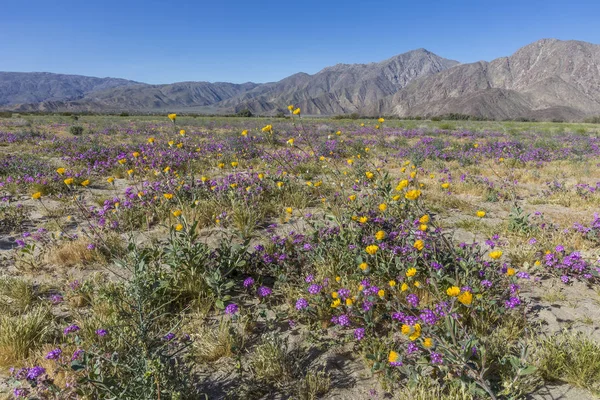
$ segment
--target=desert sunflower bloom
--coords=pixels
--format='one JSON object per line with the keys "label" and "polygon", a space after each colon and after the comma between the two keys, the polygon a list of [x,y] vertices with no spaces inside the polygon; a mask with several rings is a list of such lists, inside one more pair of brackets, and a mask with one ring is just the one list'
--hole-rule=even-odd
{"label": "desert sunflower bloom", "polygon": [[369,255],[375,255],[379,249],[379,247],[378,246],[373,244],[366,247],[365,250]]}
{"label": "desert sunflower bloom", "polygon": [[168,118],[173,122],[175,123],[177,116],[177,114],[173,113],[169,114],[168,113]]}
{"label": "desert sunflower bloom", "polygon": [[32,193],[32,198],[36,200],[40,199],[42,196],[41,192],[37,192],[33,194]]}

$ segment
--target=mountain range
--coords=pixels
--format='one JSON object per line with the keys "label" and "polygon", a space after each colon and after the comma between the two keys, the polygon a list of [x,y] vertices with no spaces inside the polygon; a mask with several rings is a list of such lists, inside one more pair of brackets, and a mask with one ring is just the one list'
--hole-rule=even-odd
{"label": "mountain range", "polygon": [[237,84],[220,82],[183,82],[160,85],[153,85],[115,78],[101,78],[45,73],[0,72],[0,109],[17,111],[126,112],[235,113],[245,110],[261,115],[273,115],[286,110],[288,103],[300,107],[304,115],[334,115],[356,113],[363,115],[430,116],[457,113],[493,119],[513,119],[517,118],[577,120],[600,114],[600,45],[577,41],[563,41],[555,39],[543,39],[518,49],[513,55],[492,60],[464,64],[443,58],[424,49],[413,50],[380,62],[365,64],[340,64],[326,68],[314,74],[298,73],[276,82],[260,84],[254,83]]}

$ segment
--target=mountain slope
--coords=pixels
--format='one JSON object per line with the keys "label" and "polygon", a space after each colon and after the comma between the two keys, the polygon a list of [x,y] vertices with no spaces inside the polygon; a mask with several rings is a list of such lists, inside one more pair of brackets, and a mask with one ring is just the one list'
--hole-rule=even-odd
{"label": "mountain slope", "polygon": [[573,119],[600,113],[600,45],[576,41],[562,41],[554,39],[543,39],[520,49],[510,57],[502,57],[489,62],[479,62],[461,65],[415,81],[399,92],[381,101],[377,111],[401,116],[418,115],[437,115],[449,113],[462,113],[492,118],[545,117],[552,114],[552,118]]}
{"label": "mountain slope", "polygon": [[293,104],[301,108],[305,114],[320,115],[360,112],[382,98],[395,93],[416,78],[435,74],[459,63],[445,59],[423,49],[419,49],[398,55],[382,62],[366,64],[341,64],[326,68],[313,75],[301,73],[293,75],[278,82],[263,85],[241,95],[222,102],[217,106],[234,111],[248,109],[256,113],[269,113],[284,110],[288,104]]}
{"label": "mountain slope", "polygon": [[38,72],[30,73],[8,72],[0,72],[0,106],[11,105],[25,103],[39,103],[45,101],[68,101],[82,98],[86,95],[97,91],[136,84],[137,82],[113,78],[101,78],[73,75],[69,75]]}

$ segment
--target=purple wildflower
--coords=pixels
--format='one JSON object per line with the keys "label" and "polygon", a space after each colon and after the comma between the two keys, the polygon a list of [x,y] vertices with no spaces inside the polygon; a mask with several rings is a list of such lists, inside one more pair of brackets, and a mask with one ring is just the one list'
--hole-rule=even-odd
{"label": "purple wildflower", "polygon": [[52,360],[56,360],[61,356],[62,352],[63,351],[59,348],[57,348],[47,353],[47,354],[45,357],[45,359]]}
{"label": "purple wildflower", "polygon": [[238,305],[234,303],[230,303],[232,304],[227,305],[225,309],[225,313],[229,315],[233,315],[237,313],[238,313],[239,309]]}
{"label": "purple wildflower", "polygon": [[272,289],[269,288],[265,286],[261,286],[258,290],[258,296],[263,298],[268,296],[272,294]]}
{"label": "purple wildflower", "polygon": [[297,300],[295,307],[298,310],[303,310],[307,308],[309,304],[308,305],[308,301],[304,298],[301,298]]}
{"label": "purple wildflower", "polygon": [[363,328],[356,328],[354,332],[354,336],[357,341],[359,341],[363,339],[365,335],[365,329]]}
{"label": "purple wildflower", "polygon": [[72,333],[80,330],[80,328],[79,326],[74,324],[75,325],[71,325],[65,328],[63,332],[64,334],[65,335],[69,335],[67,334]]}
{"label": "purple wildflower", "polygon": [[246,288],[248,288],[254,285],[255,282],[253,278],[251,277],[247,277],[243,282],[243,286]]}

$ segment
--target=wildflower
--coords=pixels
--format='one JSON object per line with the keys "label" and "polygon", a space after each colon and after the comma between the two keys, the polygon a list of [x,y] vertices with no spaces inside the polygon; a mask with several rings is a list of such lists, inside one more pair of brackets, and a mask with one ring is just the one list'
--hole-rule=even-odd
{"label": "wildflower", "polygon": [[279,180],[276,184],[278,188],[282,188],[284,186],[284,182],[280,181]]}
{"label": "wildflower", "polygon": [[305,298],[301,298],[297,300],[295,307],[298,310],[302,310],[306,309],[309,305],[307,300]]}
{"label": "wildflower", "polygon": [[470,291],[466,291],[462,293],[457,297],[457,298],[459,302],[460,302],[464,305],[470,305],[472,302],[473,296]]}
{"label": "wildflower", "polygon": [[58,360],[62,353],[62,349],[58,348],[47,353],[47,354],[45,357],[45,359],[52,360]]}
{"label": "wildflower", "polygon": [[359,222],[362,224],[366,223],[368,221],[368,217],[364,216],[363,216],[359,218]]}
{"label": "wildflower", "polygon": [[260,286],[258,290],[258,296],[263,298],[268,296],[272,294],[272,289],[269,288],[264,286]]}
{"label": "wildflower", "polygon": [[375,234],[375,238],[380,241],[384,239],[386,237],[386,233],[383,231],[379,231]]}
{"label": "wildflower", "polygon": [[136,158],[140,156],[140,153],[136,151],[132,153],[132,155],[135,159]]}
{"label": "wildflower", "polygon": [[336,299],[331,303],[331,307],[334,308],[336,308],[340,306],[341,305],[341,301],[340,299]]}
{"label": "wildflower", "polygon": [[393,363],[397,362],[399,358],[399,354],[398,353],[394,351],[390,351],[389,355],[388,356],[388,361],[389,363]]}
{"label": "wildflower", "polygon": [[240,164],[238,162],[234,161],[232,163],[231,161],[231,165],[234,169],[235,168]]}
{"label": "wildflower", "polygon": [[66,185],[70,185],[73,184],[74,180],[73,178],[68,178],[64,180],[64,182]]}
{"label": "wildflower", "polygon": [[185,130],[181,129],[179,132],[179,133],[181,136],[185,136],[186,132]]}
{"label": "wildflower", "polygon": [[409,294],[408,294],[406,298],[407,302],[412,306],[416,308],[419,305],[420,301],[419,297],[415,294],[411,294],[413,293]]}
{"label": "wildflower", "polygon": [[427,230],[428,226],[426,224],[422,224],[419,226],[419,230],[423,232],[425,232]]}
{"label": "wildflower", "polygon": [[375,255],[379,249],[379,247],[378,246],[373,244],[366,247],[365,250],[369,255]]}
{"label": "wildflower", "polygon": [[380,298],[383,298],[385,295],[385,291],[382,289],[380,289],[377,293]]}
{"label": "wildflower", "polygon": [[64,335],[68,335],[70,333],[75,332],[80,330],[80,327],[77,325],[71,325],[67,327],[63,330]]}
{"label": "wildflower", "polygon": [[127,171],[128,176],[129,175],[133,175],[134,173],[134,169],[131,169]]}
{"label": "wildflower", "polygon": [[345,302],[347,307],[351,307],[353,304],[353,299],[349,298],[346,298]]}
{"label": "wildflower", "polygon": [[339,129],[336,133],[336,135],[340,136],[342,133]]}
{"label": "wildflower", "polygon": [[152,137],[151,137],[146,141],[150,144],[153,144],[155,141],[156,140]]}
{"label": "wildflower", "polygon": [[88,180],[83,180],[85,181],[81,182],[81,185],[85,187],[89,185],[90,183],[90,181]]}
{"label": "wildflower", "polygon": [[36,200],[40,199],[42,196],[41,192],[37,192],[33,194],[32,193],[32,198]]}
{"label": "wildflower", "polygon": [[351,195],[347,198],[351,201],[354,201],[356,199],[356,195]]}
{"label": "wildflower", "polygon": [[168,114],[168,118],[175,123],[177,115],[174,113],[170,113],[172,114]]}
{"label": "wildflower", "polygon": [[396,191],[400,191],[407,187],[409,183],[408,180],[403,180],[399,182],[395,189]]}
{"label": "wildflower", "polygon": [[289,138],[291,139],[287,140],[287,144],[289,144],[291,146],[295,145],[294,144],[294,138]]}
{"label": "wildflower", "polygon": [[313,284],[309,286],[308,291],[310,294],[315,295],[321,292],[322,286],[317,284]]}
{"label": "wildflower", "polygon": [[347,161],[346,161],[348,165],[352,165],[354,162],[354,160],[352,159],[347,159]]}
{"label": "wildflower", "polygon": [[292,207],[287,207],[285,210],[287,214],[292,214],[293,210]]}
{"label": "wildflower", "polygon": [[424,338],[423,342],[423,346],[428,349],[432,347],[433,345],[433,339],[431,338]]}
{"label": "wildflower", "polygon": [[416,200],[420,197],[421,193],[421,191],[417,189],[414,189],[409,191],[405,194],[405,198],[409,200]]}
{"label": "wildflower", "polygon": [[296,108],[293,112],[294,115],[299,115],[301,111],[301,110],[300,108]]}
{"label": "wildflower", "polygon": [[175,226],[175,230],[177,231],[181,231],[183,229],[183,225],[182,224],[178,224]]}
{"label": "wildflower", "polygon": [[481,218],[485,217],[486,213],[485,211],[481,210],[480,210],[476,212],[476,216],[480,218]]}
{"label": "wildflower", "polygon": [[182,215],[182,211],[180,210],[176,210],[171,213],[176,217],[180,217]]}
{"label": "wildflower", "polygon": [[63,175],[66,171],[66,169],[62,167],[58,168],[56,171],[59,175]]}
{"label": "wildflower", "polygon": [[378,207],[381,212],[385,212],[386,211],[388,206],[386,205],[388,204],[382,203],[378,206]]}
{"label": "wildflower", "polygon": [[162,195],[168,200],[171,200],[173,198],[173,194],[169,193],[166,193]]}
{"label": "wildflower", "polygon": [[413,247],[419,251],[422,251],[424,247],[424,242],[421,240],[416,240],[413,245]]}
{"label": "wildflower", "polygon": [[251,277],[247,277],[243,282],[243,286],[246,288],[248,288],[254,285],[255,282],[253,278]]}
{"label": "wildflower", "polygon": [[247,130],[243,130],[241,133],[241,136],[246,137],[248,133],[248,132]]}
{"label": "wildflower", "polygon": [[225,313],[228,315],[234,315],[238,313],[239,309],[238,305],[234,303],[230,303],[232,304],[227,305],[225,309]]}
{"label": "wildflower", "polygon": [[412,277],[412,276],[416,275],[417,270],[415,269],[417,268],[409,268],[406,272],[406,276],[408,277]]}
{"label": "wildflower", "polygon": [[450,183],[446,182],[444,183],[442,183],[441,186],[443,189],[448,189],[450,187]]}
{"label": "wildflower", "polygon": [[407,290],[408,290],[408,285],[405,283],[404,282],[401,286],[401,291],[403,292]]}
{"label": "wildflower", "polygon": [[335,280],[337,283],[341,282],[341,277],[340,276],[336,276],[335,279]]}
{"label": "wildflower", "polygon": [[430,356],[431,358],[431,363],[434,364],[443,364],[443,358],[441,354],[439,353],[431,352]]}
{"label": "wildflower", "polygon": [[419,220],[419,221],[421,224],[425,224],[429,223],[430,219],[429,215],[427,214],[423,215]]}
{"label": "wildflower", "polygon": [[456,286],[451,286],[453,287],[448,288],[446,292],[448,296],[453,297],[457,297],[460,293],[460,288]]}
{"label": "wildflower", "polygon": [[359,264],[359,268],[363,271],[365,271],[369,268],[368,267],[367,263],[363,262],[364,263]]}
{"label": "wildflower", "polygon": [[26,378],[29,380],[34,381],[39,377],[44,374],[46,373],[46,371],[43,367],[39,366],[35,366],[35,367],[29,369],[27,372]]}
{"label": "wildflower", "polygon": [[511,276],[515,275],[516,272],[514,268],[508,268],[506,272],[506,273],[507,276]]}
{"label": "wildflower", "polygon": [[359,341],[363,339],[365,335],[365,329],[363,328],[356,328],[354,332],[354,336],[357,341]]}
{"label": "wildflower", "polygon": [[368,171],[365,174],[367,178],[368,179],[372,179],[374,175],[372,172]]}
{"label": "wildflower", "polygon": [[99,337],[103,337],[107,335],[107,331],[104,329],[99,329],[95,332]]}
{"label": "wildflower", "polygon": [[270,133],[272,132],[272,125],[267,125],[261,129],[263,131],[261,132]]}
{"label": "wildflower", "polygon": [[503,254],[502,251],[498,250],[494,251],[489,253],[489,257],[495,260],[500,258],[502,255]]}

